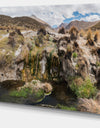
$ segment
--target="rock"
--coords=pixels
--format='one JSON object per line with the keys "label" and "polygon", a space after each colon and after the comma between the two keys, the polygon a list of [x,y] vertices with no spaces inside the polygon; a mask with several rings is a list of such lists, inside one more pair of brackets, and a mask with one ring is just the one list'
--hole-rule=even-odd
{"label": "rock", "polygon": [[45,93],[49,93],[52,92],[53,88],[52,88],[51,84],[47,83],[43,83],[42,85],[45,92]]}
{"label": "rock", "polygon": [[78,60],[77,65],[78,63],[78,69],[77,73],[81,75],[84,79],[88,76],[89,72],[89,68],[87,60],[83,57],[79,57]]}
{"label": "rock", "polygon": [[88,112],[93,113],[100,114],[100,106],[95,100],[91,99],[81,99],[83,98],[79,99],[78,106],[78,110],[84,112]]}
{"label": "rock", "polygon": [[93,113],[100,114],[100,92],[98,92],[95,98],[95,100],[93,99],[88,99],[84,98],[86,99],[80,98],[78,101],[78,110],[84,112],[88,112]]}
{"label": "rock", "polygon": [[0,65],[0,82],[8,81],[9,79],[9,81],[14,80],[14,81],[21,80],[22,80],[22,75],[21,71],[23,70],[24,66],[24,59],[26,59],[26,54],[28,57],[27,53],[28,54],[27,52],[28,48],[24,45],[23,44],[24,38],[20,32],[19,30],[17,32],[17,30],[10,33],[7,41],[9,42],[7,44],[5,48],[4,46],[4,52],[1,52],[0,63],[1,67]]}
{"label": "rock", "polygon": [[29,47],[28,49],[27,45],[23,45],[20,50],[20,52],[18,56],[16,58],[16,63],[19,64],[20,62],[24,62],[24,59],[27,64],[29,60],[29,58],[28,60],[29,54]]}
{"label": "rock", "polygon": [[98,86],[99,86],[100,82],[100,68],[98,68],[96,72],[96,78]]}
{"label": "rock", "polygon": [[[25,85],[21,87],[17,87],[16,89],[10,90],[10,91],[7,95],[7,99],[8,101],[10,97],[10,101],[14,102],[15,103],[31,104],[33,104],[37,103],[41,101],[46,97],[44,96],[51,94],[52,90],[52,87],[50,83],[43,83],[38,80],[33,80],[30,82],[25,83]],[[14,100],[15,98],[15,102]]]}
{"label": "rock", "polygon": [[49,93],[52,92],[52,88],[53,89],[51,85],[52,84],[45,82],[47,83],[43,83],[38,80],[32,80],[31,82],[27,82],[23,87],[19,87],[18,90],[21,90],[23,88],[31,88],[32,90],[36,90],[43,89],[45,93]]}

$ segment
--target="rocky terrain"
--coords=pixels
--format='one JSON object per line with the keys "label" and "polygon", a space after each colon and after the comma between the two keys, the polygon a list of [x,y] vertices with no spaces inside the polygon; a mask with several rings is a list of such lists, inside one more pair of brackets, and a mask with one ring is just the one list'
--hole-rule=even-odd
{"label": "rocky terrain", "polygon": [[[45,99],[49,95],[53,96],[60,104],[57,104],[53,107],[69,110],[76,110],[89,112],[93,112],[99,114],[100,110],[99,101],[100,67],[100,45],[97,33],[90,33],[90,31],[84,31],[85,35],[79,31],[78,31],[76,27],[72,27],[69,31],[64,33],[61,31],[58,33],[50,29],[45,29],[45,27],[37,24],[39,27],[34,30],[33,28],[36,24],[33,22],[31,23],[31,19],[27,20],[27,24],[31,24],[29,28],[25,29],[21,29],[21,30],[17,28],[9,29],[9,31],[5,29],[0,31],[0,100],[3,101],[16,103],[31,104],[39,103]],[[20,27],[23,23],[25,27],[26,21],[26,17],[20,18],[14,18],[13,21],[10,17],[6,17],[9,19],[9,23],[13,23]],[[97,106],[98,109],[94,110],[94,106]],[[3,22],[4,26],[1,24],[4,28],[6,22]],[[44,106],[46,104],[39,104]],[[90,107],[88,108],[87,103]]]}

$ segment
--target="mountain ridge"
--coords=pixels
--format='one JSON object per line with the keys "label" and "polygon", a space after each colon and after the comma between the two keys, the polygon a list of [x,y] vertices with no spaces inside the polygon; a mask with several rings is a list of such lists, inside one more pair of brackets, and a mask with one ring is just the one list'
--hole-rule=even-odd
{"label": "mountain ridge", "polygon": [[49,28],[51,27],[47,24],[46,23],[44,24],[40,21],[32,18],[28,16],[16,17],[12,17],[4,15],[0,15],[0,26],[18,26],[27,28],[32,29],[38,29],[42,27],[49,27]]}

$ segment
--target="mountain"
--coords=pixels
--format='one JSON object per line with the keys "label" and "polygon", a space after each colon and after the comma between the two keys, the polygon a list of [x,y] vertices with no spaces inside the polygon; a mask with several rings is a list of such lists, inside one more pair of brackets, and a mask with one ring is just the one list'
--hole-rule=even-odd
{"label": "mountain", "polygon": [[100,29],[100,20],[98,23],[91,27],[92,30]]}
{"label": "mountain", "polygon": [[42,21],[41,23],[40,21],[27,16],[19,17],[15,17],[13,18],[9,16],[1,15],[0,16],[0,26],[10,26],[10,27],[14,26],[18,26],[31,29],[38,29],[44,26],[44,27],[48,27],[46,26],[51,27],[49,25],[45,23],[45,25]]}
{"label": "mountain", "polygon": [[61,23],[59,26],[59,28],[64,27],[64,28],[69,24],[65,23]]}
{"label": "mountain", "polygon": [[32,15],[31,18],[37,21],[38,22],[39,22],[44,25],[48,27],[50,27],[50,25],[44,21],[34,15]]}
{"label": "mountain", "polygon": [[92,22],[80,21],[76,20],[71,22],[64,28],[69,29],[73,26],[77,27],[78,30],[90,28],[92,26],[98,23],[98,21]]}

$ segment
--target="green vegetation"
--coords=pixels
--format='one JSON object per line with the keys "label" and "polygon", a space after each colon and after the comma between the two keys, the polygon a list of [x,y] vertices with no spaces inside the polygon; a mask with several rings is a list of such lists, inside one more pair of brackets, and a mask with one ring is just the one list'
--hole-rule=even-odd
{"label": "green vegetation", "polygon": [[44,90],[43,89],[39,89],[36,93],[35,91],[35,96],[38,98],[40,98],[44,96]]}
{"label": "green vegetation", "polygon": [[23,88],[20,90],[14,90],[9,93],[10,96],[15,97],[19,97],[20,98],[21,97],[26,98],[30,96],[35,96],[36,99],[43,98],[44,96],[44,90],[43,89],[35,90],[35,91],[31,88],[27,87],[29,88]]}
{"label": "green vegetation", "polygon": [[26,98],[28,96],[33,94],[33,92],[31,88],[24,88],[18,91],[17,90],[11,91],[9,95],[15,97],[22,97]]}
{"label": "green vegetation", "polygon": [[76,52],[75,52],[72,54],[73,58],[77,58],[77,56],[78,56]]}
{"label": "green vegetation", "polygon": [[100,62],[98,60],[96,63],[97,68],[98,67],[100,67]]}
{"label": "green vegetation", "polygon": [[77,63],[75,66],[76,71],[77,70],[79,69],[79,65]]}
{"label": "green vegetation", "polygon": [[64,110],[75,111],[76,111],[78,110],[74,107],[73,106],[69,107],[59,104],[58,103],[56,107]]}
{"label": "green vegetation", "polygon": [[46,40],[49,41],[49,36],[50,38],[49,34],[46,34]]}
{"label": "green vegetation", "polygon": [[37,81],[32,81],[32,82],[34,85],[37,84]]}
{"label": "green vegetation", "polygon": [[80,85],[78,85],[73,81],[71,85],[70,86],[71,89],[74,93],[75,91],[76,96],[79,98],[91,98],[95,95],[97,90],[95,86],[93,84],[89,78],[86,78],[84,82]]}

